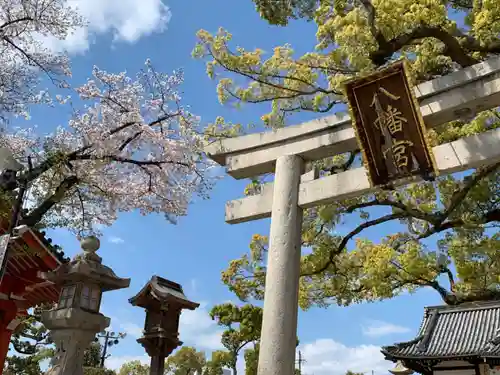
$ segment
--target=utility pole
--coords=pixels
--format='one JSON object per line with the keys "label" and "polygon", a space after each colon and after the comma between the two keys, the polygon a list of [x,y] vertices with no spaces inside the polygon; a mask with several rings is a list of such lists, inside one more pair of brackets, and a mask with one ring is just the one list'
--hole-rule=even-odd
{"label": "utility pole", "polygon": [[99,334],[96,337],[96,341],[99,341],[99,337],[104,339],[104,343],[101,354],[100,359],[100,367],[104,369],[104,365],[105,361],[109,356],[107,353],[108,347],[110,347],[114,345],[117,345],[121,339],[125,338],[126,334],[125,333],[121,333],[115,334],[115,332],[106,331]]}
{"label": "utility pole", "polygon": [[298,357],[297,361],[299,373],[299,375],[302,375],[302,363],[304,363],[307,361],[302,357],[302,353],[299,349],[298,353]]}

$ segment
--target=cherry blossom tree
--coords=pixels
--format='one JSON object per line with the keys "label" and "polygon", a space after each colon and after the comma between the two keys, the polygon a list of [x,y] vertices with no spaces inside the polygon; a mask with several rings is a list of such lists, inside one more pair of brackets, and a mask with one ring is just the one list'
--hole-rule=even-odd
{"label": "cherry blossom tree", "polygon": [[[40,137],[33,128],[18,128],[0,135],[0,146],[11,150],[16,159],[24,163],[25,168],[16,175],[17,182],[27,184],[30,191],[30,210],[24,214],[20,223],[32,226],[39,223],[51,227],[65,227],[78,233],[93,231],[97,223],[108,225],[117,219],[117,213],[139,210],[142,214],[163,213],[171,220],[185,214],[193,195],[198,194],[204,197],[212,181],[210,169],[214,165],[202,155],[203,135],[199,131],[199,118],[182,105],[178,89],[183,80],[183,71],[177,71],[170,75],[157,72],[148,60],[144,68],[133,80],[124,73],[111,74],[94,67],[92,79],[75,90],[83,107],[75,110],[75,104],[68,98],[57,97],[61,104],[72,104],[73,114],[68,126],[58,127],[52,135]],[[16,190],[16,184],[0,183],[0,187],[7,193]]]}
{"label": "cherry blossom tree", "polygon": [[85,25],[83,18],[73,9],[68,6],[67,0],[0,0],[0,67],[0,119],[5,121],[12,115],[17,115],[27,116],[27,109],[30,104],[37,103],[50,103],[51,99],[46,90],[41,91],[38,86],[41,75],[59,86],[66,86],[64,78],[70,75],[69,58],[63,54],[55,53],[44,47],[43,41],[49,39],[64,39],[75,30]]}

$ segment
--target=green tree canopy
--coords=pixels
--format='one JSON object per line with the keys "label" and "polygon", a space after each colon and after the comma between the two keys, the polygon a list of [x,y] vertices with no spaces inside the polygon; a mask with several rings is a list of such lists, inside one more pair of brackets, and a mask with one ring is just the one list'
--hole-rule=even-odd
{"label": "green tree canopy", "polygon": [[358,372],[354,372],[350,370],[348,370],[345,375],[364,375],[364,373]]}
{"label": "green tree canopy", "polygon": [[204,367],[206,362],[205,355],[203,352],[199,352],[193,347],[184,346],[175,352],[175,354],[169,356],[166,361],[165,368],[165,373],[169,375],[197,375],[202,373]]}
{"label": "green tree canopy", "polygon": [[309,20],[313,18],[315,10],[319,0],[251,0],[256,4],[256,9],[263,18],[273,25],[286,26],[290,19],[305,18]]}
{"label": "green tree canopy", "polygon": [[[425,287],[434,289],[447,304],[500,298],[500,239],[497,228],[500,217],[498,163],[469,173],[438,177],[435,181],[410,184],[401,188],[383,191],[306,210],[304,214],[302,242],[305,249],[301,263],[300,304],[302,308],[380,300]],[[263,123],[271,128],[286,126],[295,112],[329,113],[345,108],[346,101],[342,90],[345,80],[370,72],[401,58],[410,60],[410,78],[417,83],[472,65],[500,53],[500,9],[496,0],[470,1],[422,0],[320,0],[314,12],[314,21],[317,25],[316,40],[311,35],[311,52],[296,57],[291,45],[278,46],[268,55],[262,49],[246,50],[242,47],[234,48],[231,33],[222,29],[213,34],[202,29],[198,34],[199,41],[193,52],[194,56],[206,60],[208,76],[218,81],[217,92],[222,104],[270,103],[270,111],[262,116]],[[223,280],[240,299],[263,298],[268,240],[266,236],[256,234],[250,244],[250,253],[232,261],[223,275]],[[496,128],[500,125],[500,113],[496,110],[486,110],[469,119],[459,119],[427,131],[430,144],[435,145]],[[315,162],[322,175],[334,174],[361,165],[358,151]],[[211,130],[225,132],[235,127],[219,117]],[[378,241],[363,238],[366,229],[375,226],[381,235]],[[255,182],[247,189],[246,194],[258,194],[259,184]],[[385,223],[396,223],[389,232]],[[340,223],[350,227],[346,232],[339,227]]]}
{"label": "green tree canopy", "polygon": [[[42,305],[34,308],[28,315],[18,317],[20,323],[12,335],[11,340],[11,351],[6,359],[6,370],[17,375],[40,375],[43,373],[39,363],[54,356],[54,348],[47,329],[41,322],[41,312],[52,307],[48,305]],[[102,345],[98,342],[94,342],[85,350],[84,357],[84,371],[85,375],[113,375],[114,371],[106,369],[100,368],[101,353]]]}
{"label": "green tree canopy", "polygon": [[86,375],[116,375],[116,372],[112,370],[104,368],[94,367],[84,367],[83,370],[83,374]]}
{"label": "green tree canopy", "polygon": [[100,366],[101,358],[101,353],[102,347],[100,343],[96,341],[96,342],[91,343],[89,347],[87,349],[84,354],[83,363],[84,366],[89,367],[98,367]]}
{"label": "green tree canopy", "polygon": [[44,360],[51,357],[54,353],[48,333],[48,331],[40,321],[42,309],[49,308],[49,306],[38,306],[32,310],[30,314],[17,317],[21,321],[11,336],[11,349],[9,354],[6,359],[6,370],[18,375],[38,375],[42,374],[39,363]]}
{"label": "green tree canopy", "polygon": [[[233,371],[233,375],[237,375],[237,362],[239,353],[249,344],[256,344],[260,339],[262,320],[262,308],[249,304],[239,307],[231,303],[222,304],[214,306],[210,312],[210,316],[216,321],[218,325],[226,328],[222,334],[221,342],[227,352],[224,355],[221,353],[215,356],[215,364],[216,363],[229,368]],[[211,362],[209,366],[214,364],[214,358]],[[252,364],[247,364],[247,367],[252,366]]]}
{"label": "green tree canopy", "polygon": [[211,359],[207,362],[205,367],[203,371],[203,375],[223,375],[223,369],[229,367],[234,359],[230,352],[223,350],[218,350],[211,353]]}
{"label": "green tree canopy", "polygon": [[136,360],[137,361],[131,361],[123,364],[118,372],[118,375],[149,375],[149,366],[147,365],[142,364],[141,362]]}
{"label": "green tree canopy", "polygon": [[94,341],[96,342],[91,343],[89,347],[85,351],[83,361],[84,371],[84,375],[117,375],[113,370],[99,367],[101,366],[102,344],[98,341]]}

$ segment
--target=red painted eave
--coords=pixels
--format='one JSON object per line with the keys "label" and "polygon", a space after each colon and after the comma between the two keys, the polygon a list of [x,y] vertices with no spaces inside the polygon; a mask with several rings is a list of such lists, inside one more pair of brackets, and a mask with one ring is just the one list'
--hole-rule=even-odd
{"label": "red painted eave", "polygon": [[[6,273],[0,285],[0,292],[9,295],[14,292],[16,298],[16,304],[20,309],[24,308],[26,309],[44,303],[52,303],[57,302],[59,294],[60,288],[52,284],[48,284],[38,276],[40,272],[49,272],[54,270],[63,263],[56,256],[42,241],[37,233],[30,229],[18,239],[12,242],[11,246],[16,249],[15,254],[7,261]],[[5,227],[3,224],[0,228],[0,234],[5,232]]]}

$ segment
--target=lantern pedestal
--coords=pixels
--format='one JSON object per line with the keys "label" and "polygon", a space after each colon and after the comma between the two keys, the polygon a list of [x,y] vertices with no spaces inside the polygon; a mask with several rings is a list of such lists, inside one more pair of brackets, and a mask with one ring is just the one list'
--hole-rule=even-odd
{"label": "lantern pedestal", "polygon": [[48,375],[83,375],[83,359],[84,351],[94,339],[97,333],[102,331],[110,325],[110,319],[101,314],[96,314],[73,308],[65,308],[67,309],[46,311],[42,313],[42,318],[46,327],[50,330],[51,337],[58,349],[53,361],[55,365],[48,373]]}
{"label": "lantern pedestal", "polygon": [[143,337],[140,338],[136,341],[141,344],[151,358],[150,374],[156,375],[157,374],[164,375],[164,368],[165,360],[177,347],[182,345],[182,342],[177,339],[177,337],[172,337],[163,330],[158,330],[158,332],[153,332],[145,333]]}

